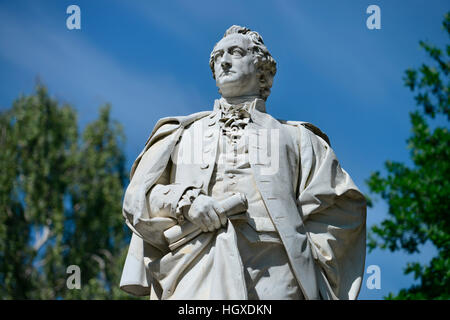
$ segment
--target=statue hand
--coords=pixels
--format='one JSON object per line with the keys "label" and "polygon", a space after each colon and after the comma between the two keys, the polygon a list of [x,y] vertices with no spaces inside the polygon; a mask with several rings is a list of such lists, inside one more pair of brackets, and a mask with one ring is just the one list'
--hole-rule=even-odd
{"label": "statue hand", "polygon": [[227,218],[225,214],[223,214],[221,207],[217,201],[211,197],[203,195],[200,195],[195,199],[186,215],[187,219],[199,227],[204,232],[213,231],[220,228],[226,224]]}

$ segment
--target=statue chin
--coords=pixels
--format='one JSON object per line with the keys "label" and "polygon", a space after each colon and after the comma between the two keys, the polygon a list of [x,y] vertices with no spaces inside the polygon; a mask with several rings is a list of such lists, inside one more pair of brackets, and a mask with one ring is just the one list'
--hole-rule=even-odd
{"label": "statue chin", "polygon": [[259,87],[253,88],[253,86],[250,86],[250,82],[246,79],[245,80],[241,79],[237,79],[235,80],[222,82],[216,84],[222,97],[227,98],[231,98],[245,96],[254,96],[259,94]]}

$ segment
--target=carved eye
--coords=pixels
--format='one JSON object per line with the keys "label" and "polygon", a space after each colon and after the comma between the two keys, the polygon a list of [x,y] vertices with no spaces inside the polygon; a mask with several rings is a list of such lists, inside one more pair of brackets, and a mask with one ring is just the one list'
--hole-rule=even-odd
{"label": "carved eye", "polygon": [[243,53],[241,49],[239,48],[233,48],[231,52],[232,55],[235,56],[239,57],[243,56]]}
{"label": "carved eye", "polygon": [[217,52],[214,56],[214,61],[216,62],[223,54],[223,52]]}

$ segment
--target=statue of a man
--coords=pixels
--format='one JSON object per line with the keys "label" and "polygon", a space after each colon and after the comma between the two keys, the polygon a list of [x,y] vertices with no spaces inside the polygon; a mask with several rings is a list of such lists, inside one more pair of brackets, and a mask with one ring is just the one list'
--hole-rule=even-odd
{"label": "statue of a man", "polygon": [[364,272],[366,220],[366,200],[347,173],[340,166],[326,135],[310,123],[278,120],[266,113],[265,101],[269,95],[276,69],[276,64],[258,33],[239,26],[232,26],[215,46],[210,56],[210,65],[222,98],[215,101],[213,110],[177,117],[170,117],[159,120],[131,170],[131,180],[124,197],[123,214],[133,234],[120,285],[123,290],[136,295],[150,295],[150,299],[355,299],[359,292]]}

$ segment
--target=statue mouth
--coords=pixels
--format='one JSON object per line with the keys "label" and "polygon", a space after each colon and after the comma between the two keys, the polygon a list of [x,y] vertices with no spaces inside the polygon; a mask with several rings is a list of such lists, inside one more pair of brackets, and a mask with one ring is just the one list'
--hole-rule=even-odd
{"label": "statue mouth", "polygon": [[220,76],[225,76],[229,75],[233,73],[235,73],[235,72],[231,70],[226,70],[228,71],[222,71],[220,74]]}

